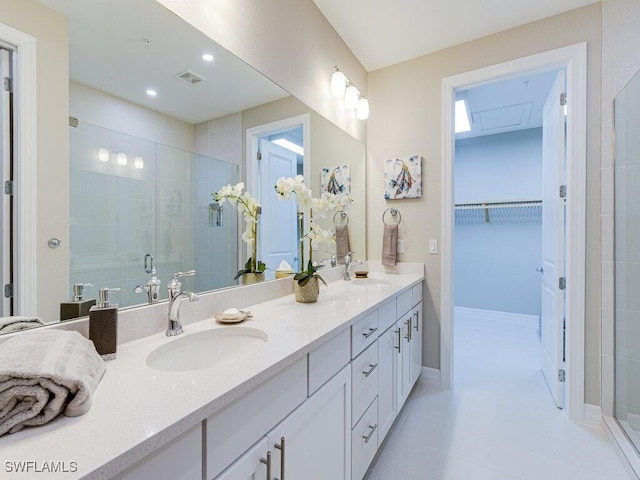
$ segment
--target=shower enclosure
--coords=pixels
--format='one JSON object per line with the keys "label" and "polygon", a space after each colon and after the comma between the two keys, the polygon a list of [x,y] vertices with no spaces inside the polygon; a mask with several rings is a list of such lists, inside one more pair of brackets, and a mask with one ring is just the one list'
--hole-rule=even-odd
{"label": "shower enclosure", "polygon": [[615,417],[637,451],[640,451],[640,72],[625,87],[615,99],[615,248],[614,258],[615,278]]}
{"label": "shower enclosure", "polygon": [[[197,276],[182,279],[185,289],[201,292],[236,284],[233,278],[238,269],[238,235],[237,214],[233,208],[219,209],[210,195],[226,184],[235,184],[238,176],[237,165],[153,142],[119,132],[81,122],[70,130],[70,286],[77,283],[91,283],[93,287],[86,289],[86,298],[96,298],[98,287],[119,287],[123,290],[112,297],[114,303],[124,306],[146,303],[147,295],[134,293],[135,286],[145,284],[150,276],[145,270],[145,254],[153,256],[158,275],[164,287],[173,272],[197,269]],[[166,299],[166,289],[162,287],[160,299]]]}

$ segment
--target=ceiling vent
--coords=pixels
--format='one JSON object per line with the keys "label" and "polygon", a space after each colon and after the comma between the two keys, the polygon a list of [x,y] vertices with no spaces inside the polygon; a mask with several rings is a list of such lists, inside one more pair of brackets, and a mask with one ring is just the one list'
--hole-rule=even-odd
{"label": "ceiling vent", "polygon": [[205,79],[197,74],[189,70],[184,71],[175,75],[178,79],[190,85],[195,85],[201,82],[205,81]]}

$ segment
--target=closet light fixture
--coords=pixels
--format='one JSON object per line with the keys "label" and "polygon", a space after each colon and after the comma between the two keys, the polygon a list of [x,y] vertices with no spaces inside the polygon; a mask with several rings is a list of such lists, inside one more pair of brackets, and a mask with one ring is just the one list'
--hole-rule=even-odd
{"label": "closet light fixture", "polygon": [[276,144],[293,152],[300,155],[304,155],[304,148],[284,138],[280,138],[278,139],[272,140],[272,143]]}
{"label": "closet light fixture", "polygon": [[467,106],[465,100],[456,100],[455,103],[455,133],[463,133],[471,131],[470,121]]}
{"label": "closet light fixture", "polygon": [[107,162],[109,161],[110,153],[108,149],[106,148],[100,148],[98,152],[98,159],[103,162]]}
{"label": "closet light fixture", "polygon": [[335,66],[335,71],[331,78],[331,90],[333,98],[340,98],[344,97],[347,84],[347,80],[345,75]]}
{"label": "closet light fixture", "polygon": [[120,165],[127,165],[127,161],[128,161],[126,153],[122,153],[122,152],[117,154],[117,163]]}
{"label": "closet light fixture", "polygon": [[335,70],[331,78],[331,91],[333,98],[344,98],[344,105],[347,110],[356,110],[356,117],[361,120],[367,119],[369,114],[369,106],[368,101],[355,85],[341,72],[337,66],[333,66]]}
{"label": "closet light fixture", "polygon": [[369,104],[367,99],[360,93],[360,97],[357,103],[356,113],[356,117],[361,120],[367,119],[369,115]]}
{"label": "closet light fixture", "polygon": [[136,156],[134,159],[134,167],[137,169],[143,169],[144,167],[144,162],[142,157],[140,156]]}
{"label": "closet light fixture", "polygon": [[202,59],[207,62],[211,62],[214,60],[214,56],[213,55],[209,53],[206,53],[202,55]]}

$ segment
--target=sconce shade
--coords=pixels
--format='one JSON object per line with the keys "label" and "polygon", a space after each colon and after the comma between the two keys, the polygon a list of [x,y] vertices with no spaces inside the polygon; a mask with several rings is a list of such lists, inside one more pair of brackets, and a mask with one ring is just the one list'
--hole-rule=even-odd
{"label": "sconce shade", "polygon": [[100,148],[98,152],[98,159],[103,162],[108,162],[109,160],[109,150],[106,148]]}
{"label": "sconce shade", "polygon": [[332,74],[331,80],[331,88],[332,96],[336,98],[341,98],[345,95],[346,85],[346,77],[341,71],[337,71]]}
{"label": "sconce shade", "polygon": [[127,165],[127,155],[124,153],[118,153],[117,158],[117,163],[120,165]]}
{"label": "sconce shade", "polygon": [[356,116],[358,119],[363,120],[367,119],[369,115],[369,104],[367,99],[363,97],[359,99],[357,103]]}
{"label": "sconce shade", "polygon": [[134,159],[134,167],[137,169],[143,169],[144,167],[144,162],[142,157],[138,156],[137,155]]}
{"label": "sconce shade", "polygon": [[357,108],[358,101],[359,97],[359,91],[353,84],[346,89],[344,100],[345,102],[345,109],[352,110]]}

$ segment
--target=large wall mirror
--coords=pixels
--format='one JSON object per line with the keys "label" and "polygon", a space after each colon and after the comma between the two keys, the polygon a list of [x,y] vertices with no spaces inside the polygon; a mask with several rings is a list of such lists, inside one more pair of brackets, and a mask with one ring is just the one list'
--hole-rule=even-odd
{"label": "large wall mirror", "polygon": [[[166,299],[166,283],[172,272],[195,269],[198,275],[185,281],[185,287],[200,292],[237,285],[233,278],[248,255],[240,236],[243,225],[234,209],[227,204],[220,211],[210,195],[225,184],[246,181],[251,167],[246,131],[299,118],[301,123],[264,135],[265,142],[282,137],[307,149],[298,155],[299,169],[316,195],[320,193],[322,168],[350,167],[351,193],[355,200],[349,214],[351,249],[365,255],[365,209],[364,204],[365,146],[153,0],[37,0],[68,19],[69,57],[69,139],[70,143],[69,174],[70,255],[68,297],[58,299],[62,302],[70,300],[73,284],[90,283],[84,298],[96,298],[98,287],[119,287],[123,290],[112,299],[122,307],[147,304],[146,295],[133,292],[135,287],[149,281],[149,255],[153,260],[162,284],[160,300]],[[47,323],[59,321],[59,311],[36,312]],[[329,257],[332,247],[323,245],[313,258]],[[276,225],[262,225],[263,234]],[[38,272],[48,267],[38,264]]]}

